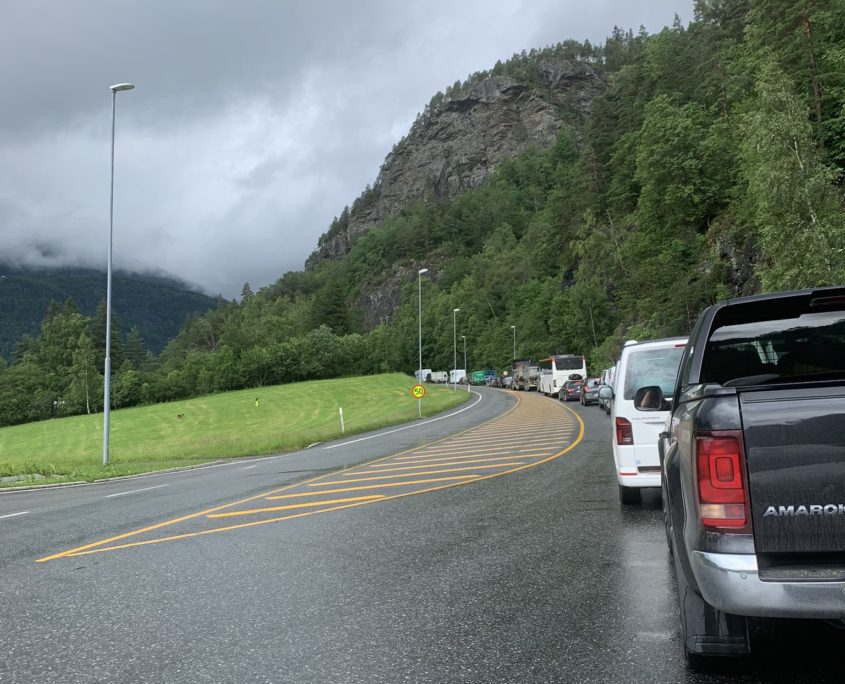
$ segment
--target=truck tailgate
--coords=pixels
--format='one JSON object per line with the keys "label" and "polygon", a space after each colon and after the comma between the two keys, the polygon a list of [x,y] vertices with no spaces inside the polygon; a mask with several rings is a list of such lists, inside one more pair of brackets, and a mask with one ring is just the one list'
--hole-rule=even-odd
{"label": "truck tailgate", "polygon": [[760,553],[785,554],[845,553],[845,386],[817,388],[797,388],[740,392],[740,398],[749,481],[752,521],[756,551]]}

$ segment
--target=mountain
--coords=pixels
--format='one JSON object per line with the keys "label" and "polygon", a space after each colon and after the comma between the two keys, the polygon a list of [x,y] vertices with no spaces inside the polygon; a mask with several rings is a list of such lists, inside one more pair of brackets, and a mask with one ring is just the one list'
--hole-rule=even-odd
{"label": "mountain", "polygon": [[[38,336],[43,318],[51,301],[62,304],[69,298],[73,299],[82,314],[92,316],[99,302],[106,299],[106,274],[92,269],[77,268],[29,269],[0,265],[0,356],[8,361],[12,359],[16,345],[23,335]],[[159,354],[168,341],[176,335],[190,315],[203,313],[217,306],[217,300],[194,290],[179,281],[160,276],[114,272],[112,285],[113,313],[123,335],[133,327],[137,327],[144,343],[153,354]]]}
{"label": "mountain", "polygon": [[[742,294],[845,283],[845,72],[838,66],[845,51],[845,5],[839,0],[819,0],[810,4],[748,0],[741,3],[700,1],[688,28],[677,21],[653,35],[617,29],[601,46],[571,41],[521,54],[437,93],[384,162],[376,180],[332,222],[303,271],[289,272],[270,285],[190,319],[153,363],[127,364],[115,382],[115,406],[121,407],[283,382],[419,368],[450,369],[465,355],[467,368],[507,368],[513,359],[563,353],[586,355],[591,375],[612,364],[625,340],[687,335],[702,308],[716,300]],[[79,333],[79,320],[57,314],[25,359],[0,371],[0,424],[11,424],[89,410],[84,390],[98,383],[102,353]],[[809,55],[819,69],[806,69]],[[70,342],[58,345],[66,328]]]}
{"label": "mountain", "polygon": [[542,150],[551,147],[563,127],[579,129],[590,115],[593,101],[607,89],[607,79],[602,68],[578,57],[587,50],[570,42],[552,48],[520,56],[487,72],[478,73],[434,96],[408,133],[386,157],[374,186],[368,189],[336,219],[306,263],[306,268],[313,268],[324,259],[338,259],[345,255],[358,237],[427,196],[440,200],[451,199],[470,189],[479,187],[504,162],[531,148]]}

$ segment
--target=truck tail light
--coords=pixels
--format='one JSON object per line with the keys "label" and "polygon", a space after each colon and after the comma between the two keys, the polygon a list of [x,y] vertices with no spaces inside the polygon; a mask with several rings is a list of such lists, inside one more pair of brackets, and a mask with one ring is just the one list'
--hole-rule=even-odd
{"label": "truck tail light", "polygon": [[744,469],[745,461],[741,431],[720,431],[696,434],[696,462],[700,517],[703,525],[713,527],[742,528],[748,524],[748,497]]}
{"label": "truck tail light", "polygon": [[634,445],[632,425],[628,419],[618,417],[615,419],[616,439],[618,445]]}

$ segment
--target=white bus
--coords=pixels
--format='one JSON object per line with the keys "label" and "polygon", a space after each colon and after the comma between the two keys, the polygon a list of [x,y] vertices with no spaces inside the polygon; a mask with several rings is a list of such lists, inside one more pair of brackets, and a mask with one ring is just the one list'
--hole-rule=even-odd
{"label": "white bus", "polygon": [[539,360],[540,376],[538,390],[547,396],[558,396],[558,392],[565,382],[569,380],[573,374],[581,377],[572,379],[586,379],[587,373],[586,360],[584,356],[572,355],[556,355]]}

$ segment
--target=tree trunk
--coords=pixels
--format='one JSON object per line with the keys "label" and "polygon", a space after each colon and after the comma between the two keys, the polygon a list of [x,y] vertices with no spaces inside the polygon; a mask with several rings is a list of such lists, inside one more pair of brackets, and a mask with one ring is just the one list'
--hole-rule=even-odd
{"label": "tree trunk", "polygon": [[822,99],[821,88],[818,77],[817,66],[811,23],[810,22],[810,15],[815,6],[815,2],[811,2],[802,17],[803,32],[807,48],[813,92],[818,143],[823,149],[822,120]]}

